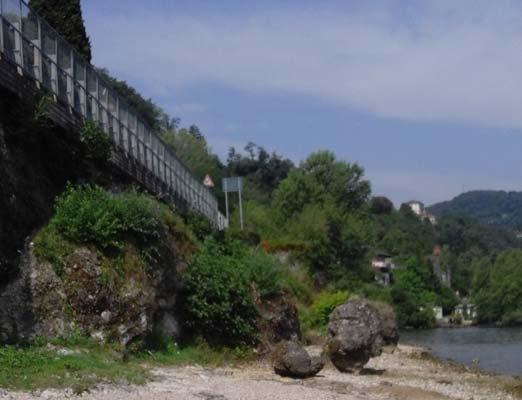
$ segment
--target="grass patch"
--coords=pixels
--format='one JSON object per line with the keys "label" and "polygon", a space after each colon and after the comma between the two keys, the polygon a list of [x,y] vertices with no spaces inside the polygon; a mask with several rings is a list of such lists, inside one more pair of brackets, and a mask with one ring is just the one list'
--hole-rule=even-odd
{"label": "grass patch", "polygon": [[173,342],[168,343],[163,349],[154,351],[148,351],[137,356],[137,359],[141,359],[149,364],[164,366],[168,365],[173,366],[179,366],[196,364],[217,367],[234,365],[253,360],[255,356],[254,352],[249,348],[245,346],[238,346],[233,348],[223,347],[218,348],[209,346],[205,341],[200,340],[195,343],[185,346],[181,346]]}
{"label": "grass patch", "polygon": [[26,391],[49,388],[71,388],[78,395],[100,383],[143,384],[154,377],[149,372],[150,367],[195,365],[210,366],[233,366],[255,359],[256,355],[251,349],[245,346],[239,346],[232,348],[209,346],[202,338],[186,346],[181,346],[165,338],[155,344],[155,349],[143,347],[133,353],[114,344],[101,345],[91,339],[78,335],[74,335],[65,339],[57,338],[49,341],[41,339],[24,346],[0,346],[0,388]]}
{"label": "grass patch", "polygon": [[41,346],[16,347],[11,346],[0,347],[0,387],[19,390],[30,390],[46,388],[72,388],[74,392],[80,393],[101,382],[143,384],[149,377],[145,368],[136,363],[125,362],[120,355],[112,347],[92,346],[71,349],[75,354],[60,354],[60,351]]}

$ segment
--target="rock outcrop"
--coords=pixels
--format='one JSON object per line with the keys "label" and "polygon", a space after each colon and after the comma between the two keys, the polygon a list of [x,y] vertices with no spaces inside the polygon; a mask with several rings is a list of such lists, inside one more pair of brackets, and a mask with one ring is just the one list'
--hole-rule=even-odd
{"label": "rock outcrop", "polygon": [[312,377],[321,371],[324,366],[324,359],[320,356],[311,357],[300,343],[292,340],[293,341],[283,341],[278,345],[273,354],[274,371],[281,376],[302,379]]}
{"label": "rock outcrop", "polygon": [[[361,370],[371,357],[379,356],[383,350],[383,346],[385,342],[383,336],[383,323],[377,310],[374,304],[367,300],[358,298],[352,298],[342,305],[339,306],[332,312],[328,326],[328,339],[326,349],[329,356],[336,368],[343,372],[353,372]],[[389,333],[385,334],[388,336],[394,336],[391,328]]]}
{"label": "rock outcrop", "polygon": [[179,325],[175,316],[175,302],[177,278],[175,265],[170,265],[166,268],[147,268],[133,247],[129,245],[117,265],[109,263],[108,259],[93,248],[81,247],[75,248],[65,259],[63,270],[56,270],[49,262],[38,259],[34,254],[32,245],[28,244],[23,256],[18,279],[10,283],[2,295],[2,303],[9,305],[9,319],[3,318],[0,324],[1,341],[28,339],[35,337],[48,337],[67,336],[74,331],[99,341],[116,341],[126,345],[135,340],[143,338],[153,330],[173,338],[179,336]]}
{"label": "rock outcrop", "polygon": [[258,323],[258,329],[261,333],[264,341],[274,344],[284,340],[301,340],[301,332],[297,309],[291,297],[288,293],[283,292],[265,299],[261,299],[254,293],[255,302],[260,314],[260,319]]}

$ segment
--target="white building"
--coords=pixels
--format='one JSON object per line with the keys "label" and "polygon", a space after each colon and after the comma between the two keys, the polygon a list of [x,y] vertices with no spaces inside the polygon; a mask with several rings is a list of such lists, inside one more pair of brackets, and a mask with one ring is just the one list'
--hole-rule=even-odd
{"label": "white building", "polygon": [[419,201],[414,200],[407,203],[406,203],[410,208],[414,214],[418,216],[421,220],[428,219],[433,226],[437,223],[436,217],[428,212],[427,212],[423,203]]}
{"label": "white building", "polygon": [[386,286],[391,285],[392,271],[395,267],[391,256],[385,252],[379,251],[374,255],[371,261],[371,269],[373,270],[376,281]]}
{"label": "white building", "polygon": [[425,211],[424,205],[422,202],[418,201],[411,201],[406,204],[410,207],[414,214],[415,214],[420,217],[424,215]]}

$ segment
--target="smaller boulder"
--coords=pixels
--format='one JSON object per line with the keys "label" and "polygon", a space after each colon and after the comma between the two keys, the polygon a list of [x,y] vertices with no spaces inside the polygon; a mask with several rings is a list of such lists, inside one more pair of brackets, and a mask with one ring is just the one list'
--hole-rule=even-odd
{"label": "smaller boulder", "polygon": [[324,366],[324,360],[322,356],[311,357],[301,344],[296,341],[285,341],[280,343],[273,354],[274,366],[274,371],[281,376],[302,379],[312,377],[322,370]]}

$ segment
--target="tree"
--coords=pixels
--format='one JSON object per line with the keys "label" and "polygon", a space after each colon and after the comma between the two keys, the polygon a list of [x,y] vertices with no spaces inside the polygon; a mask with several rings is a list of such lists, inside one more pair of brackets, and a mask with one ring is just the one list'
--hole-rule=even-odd
{"label": "tree", "polygon": [[370,211],[374,214],[390,214],[394,209],[393,203],[387,197],[381,196],[372,197],[372,198],[370,202]]}
{"label": "tree", "polygon": [[305,174],[313,177],[314,183],[318,189],[318,193],[320,197],[319,201],[325,202],[326,198],[331,196],[334,202],[338,205],[346,209],[357,209],[367,202],[371,189],[369,181],[363,180],[364,170],[356,163],[352,164],[342,161],[337,160],[335,154],[329,151],[319,151],[311,154],[302,164],[301,168]]}
{"label": "tree", "polygon": [[244,155],[236,151],[233,147],[229,149],[227,164],[227,172],[229,176],[242,176],[246,181],[244,196],[246,200],[254,200],[264,204],[269,204],[273,192],[280,182],[286,178],[289,172],[293,167],[292,161],[284,158],[275,153],[270,154],[262,147],[250,141],[243,149],[248,154]]}
{"label": "tree", "polygon": [[80,0],[32,0],[28,3],[34,10],[37,13],[42,17],[61,35],[89,62],[91,62],[91,46],[89,38],[87,35],[82,14]]}
{"label": "tree", "polygon": [[480,321],[485,322],[501,322],[505,324],[522,324],[522,250],[508,250],[501,253],[498,257],[492,268],[487,268],[487,263],[484,270],[480,271],[481,277],[475,281],[479,289],[474,295],[474,300],[478,307],[478,316]]}
{"label": "tree", "polygon": [[193,125],[190,126],[188,130],[189,134],[193,136],[196,140],[205,141],[205,140],[204,136],[201,131],[197,126],[193,124]]}
{"label": "tree", "polygon": [[[183,128],[176,130],[163,131],[162,137],[167,145],[171,148],[189,169],[202,181],[207,173],[209,174],[215,182],[219,182],[223,176],[224,167],[216,154],[214,154],[208,145],[206,140],[202,133],[197,126],[193,125],[188,129]],[[213,190],[216,195],[221,193],[217,187]]]}
{"label": "tree", "polygon": [[282,214],[288,217],[301,211],[306,204],[315,204],[324,205],[330,203],[344,211],[357,210],[367,202],[371,190],[369,182],[362,179],[364,171],[360,166],[342,161],[338,161],[333,153],[328,151],[320,151],[311,154],[300,166],[297,170],[292,171],[277,189],[274,195],[274,206],[280,210]]}

